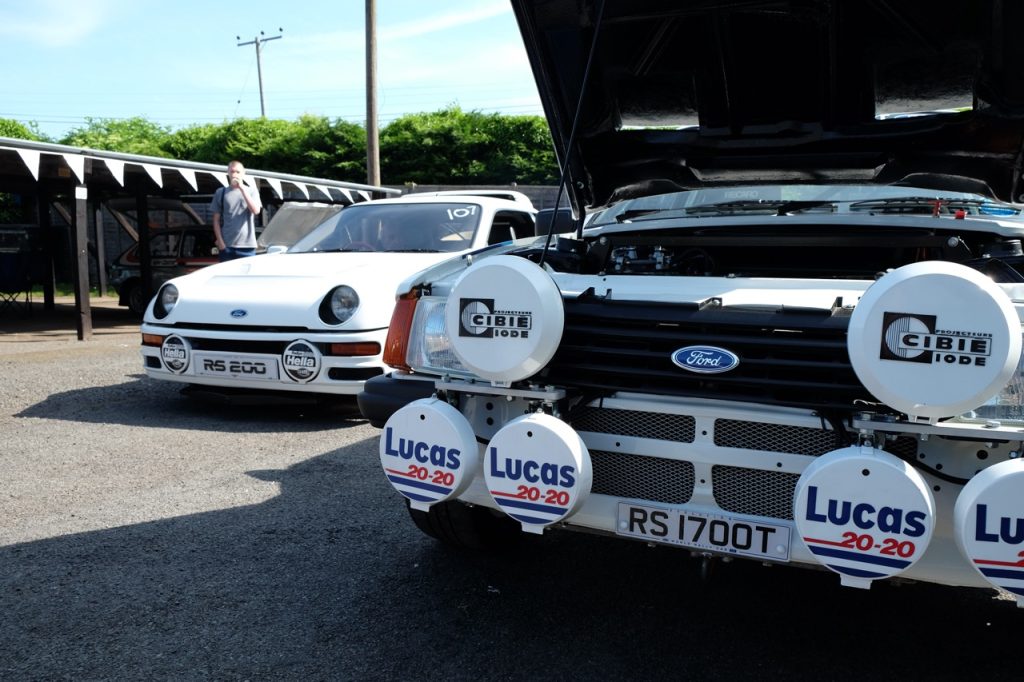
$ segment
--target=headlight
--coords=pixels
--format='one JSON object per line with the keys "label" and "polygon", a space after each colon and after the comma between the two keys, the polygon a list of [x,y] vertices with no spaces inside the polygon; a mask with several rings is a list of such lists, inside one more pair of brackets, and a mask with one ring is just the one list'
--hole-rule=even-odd
{"label": "headlight", "polygon": [[319,311],[320,318],[327,324],[334,325],[344,323],[355,313],[359,305],[359,298],[355,290],[346,285],[341,285],[330,291],[321,304]]}
{"label": "headlight", "polygon": [[995,420],[1002,422],[1009,422],[1024,423],[1024,354],[1023,354],[1012,377],[1003,388],[1000,393],[973,411],[961,417],[962,421]]}
{"label": "headlight", "polygon": [[469,376],[472,375],[461,363],[453,352],[445,322],[446,297],[423,296],[418,302],[411,327],[409,332],[407,362],[415,370],[441,374],[453,373]]}
{"label": "headlight", "polygon": [[179,295],[177,288],[172,284],[165,284],[158,293],[154,307],[154,315],[159,319],[166,317],[177,303]]}

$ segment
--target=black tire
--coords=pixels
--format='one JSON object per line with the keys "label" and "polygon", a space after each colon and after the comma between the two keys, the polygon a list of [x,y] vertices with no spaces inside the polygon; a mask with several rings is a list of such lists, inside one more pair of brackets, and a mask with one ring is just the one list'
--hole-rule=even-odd
{"label": "black tire", "polygon": [[412,509],[407,503],[408,511],[415,525],[427,535],[453,548],[493,552],[514,548],[521,540],[523,534],[519,524],[510,518],[484,507],[471,507],[455,500],[433,504],[427,512]]}
{"label": "black tire", "polygon": [[138,315],[143,315],[147,307],[148,301],[144,296],[140,282],[134,282],[129,285],[124,297],[130,311]]}

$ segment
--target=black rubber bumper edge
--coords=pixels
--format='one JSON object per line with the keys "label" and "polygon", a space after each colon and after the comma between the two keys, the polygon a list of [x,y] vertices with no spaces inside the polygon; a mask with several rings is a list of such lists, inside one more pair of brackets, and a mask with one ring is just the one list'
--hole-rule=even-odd
{"label": "black rubber bumper edge", "polygon": [[382,428],[391,415],[410,402],[423,398],[431,397],[434,393],[434,380],[396,379],[389,374],[371,378],[364,383],[363,389],[357,396],[358,407],[363,417],[369,421],[372,426]]}

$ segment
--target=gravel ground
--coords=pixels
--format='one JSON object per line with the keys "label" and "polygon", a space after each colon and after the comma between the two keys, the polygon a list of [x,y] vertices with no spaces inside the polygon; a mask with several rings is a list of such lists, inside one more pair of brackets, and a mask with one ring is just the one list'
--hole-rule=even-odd
{"label": "gravel ground", "polygon": [[1024,613],[984,591],[882,584],[869,591],[842,589],[832,574],[740,563],[721,565],[709,582],[699,580],[697,566],[684,552],[569,533],[550,533],[505,556],[458,555],[416,532],[377,467],[376,429],[338,410],[311,412],[273,406],[239,409],[212,407],[180,397],[177,387],[142,376],[136,329],[118,316],[100,320],[92,340],[80,343],[55,328],[0,336],[0,680],[493,679],[964,679],[1020,679],[1015,659]]}

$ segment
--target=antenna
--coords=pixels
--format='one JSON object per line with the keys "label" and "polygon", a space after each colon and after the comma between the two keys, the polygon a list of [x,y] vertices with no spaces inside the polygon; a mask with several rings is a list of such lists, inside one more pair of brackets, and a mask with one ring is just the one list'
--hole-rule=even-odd
{"label": "antenna", "polygon": [[[283,38],[283,28],[278,27],[278,35],[264,38],[265,32],[261,30],[260,35],[255,36],[253,40],[245,42],[238,42],[237,46],[255,45],[256,53],[258,76],[260,99],[261,117],[266,118],[262,73],[261,60],[262,44],[273,40]],[[240,36],[236,36],[236,40],[241,41]]]}

